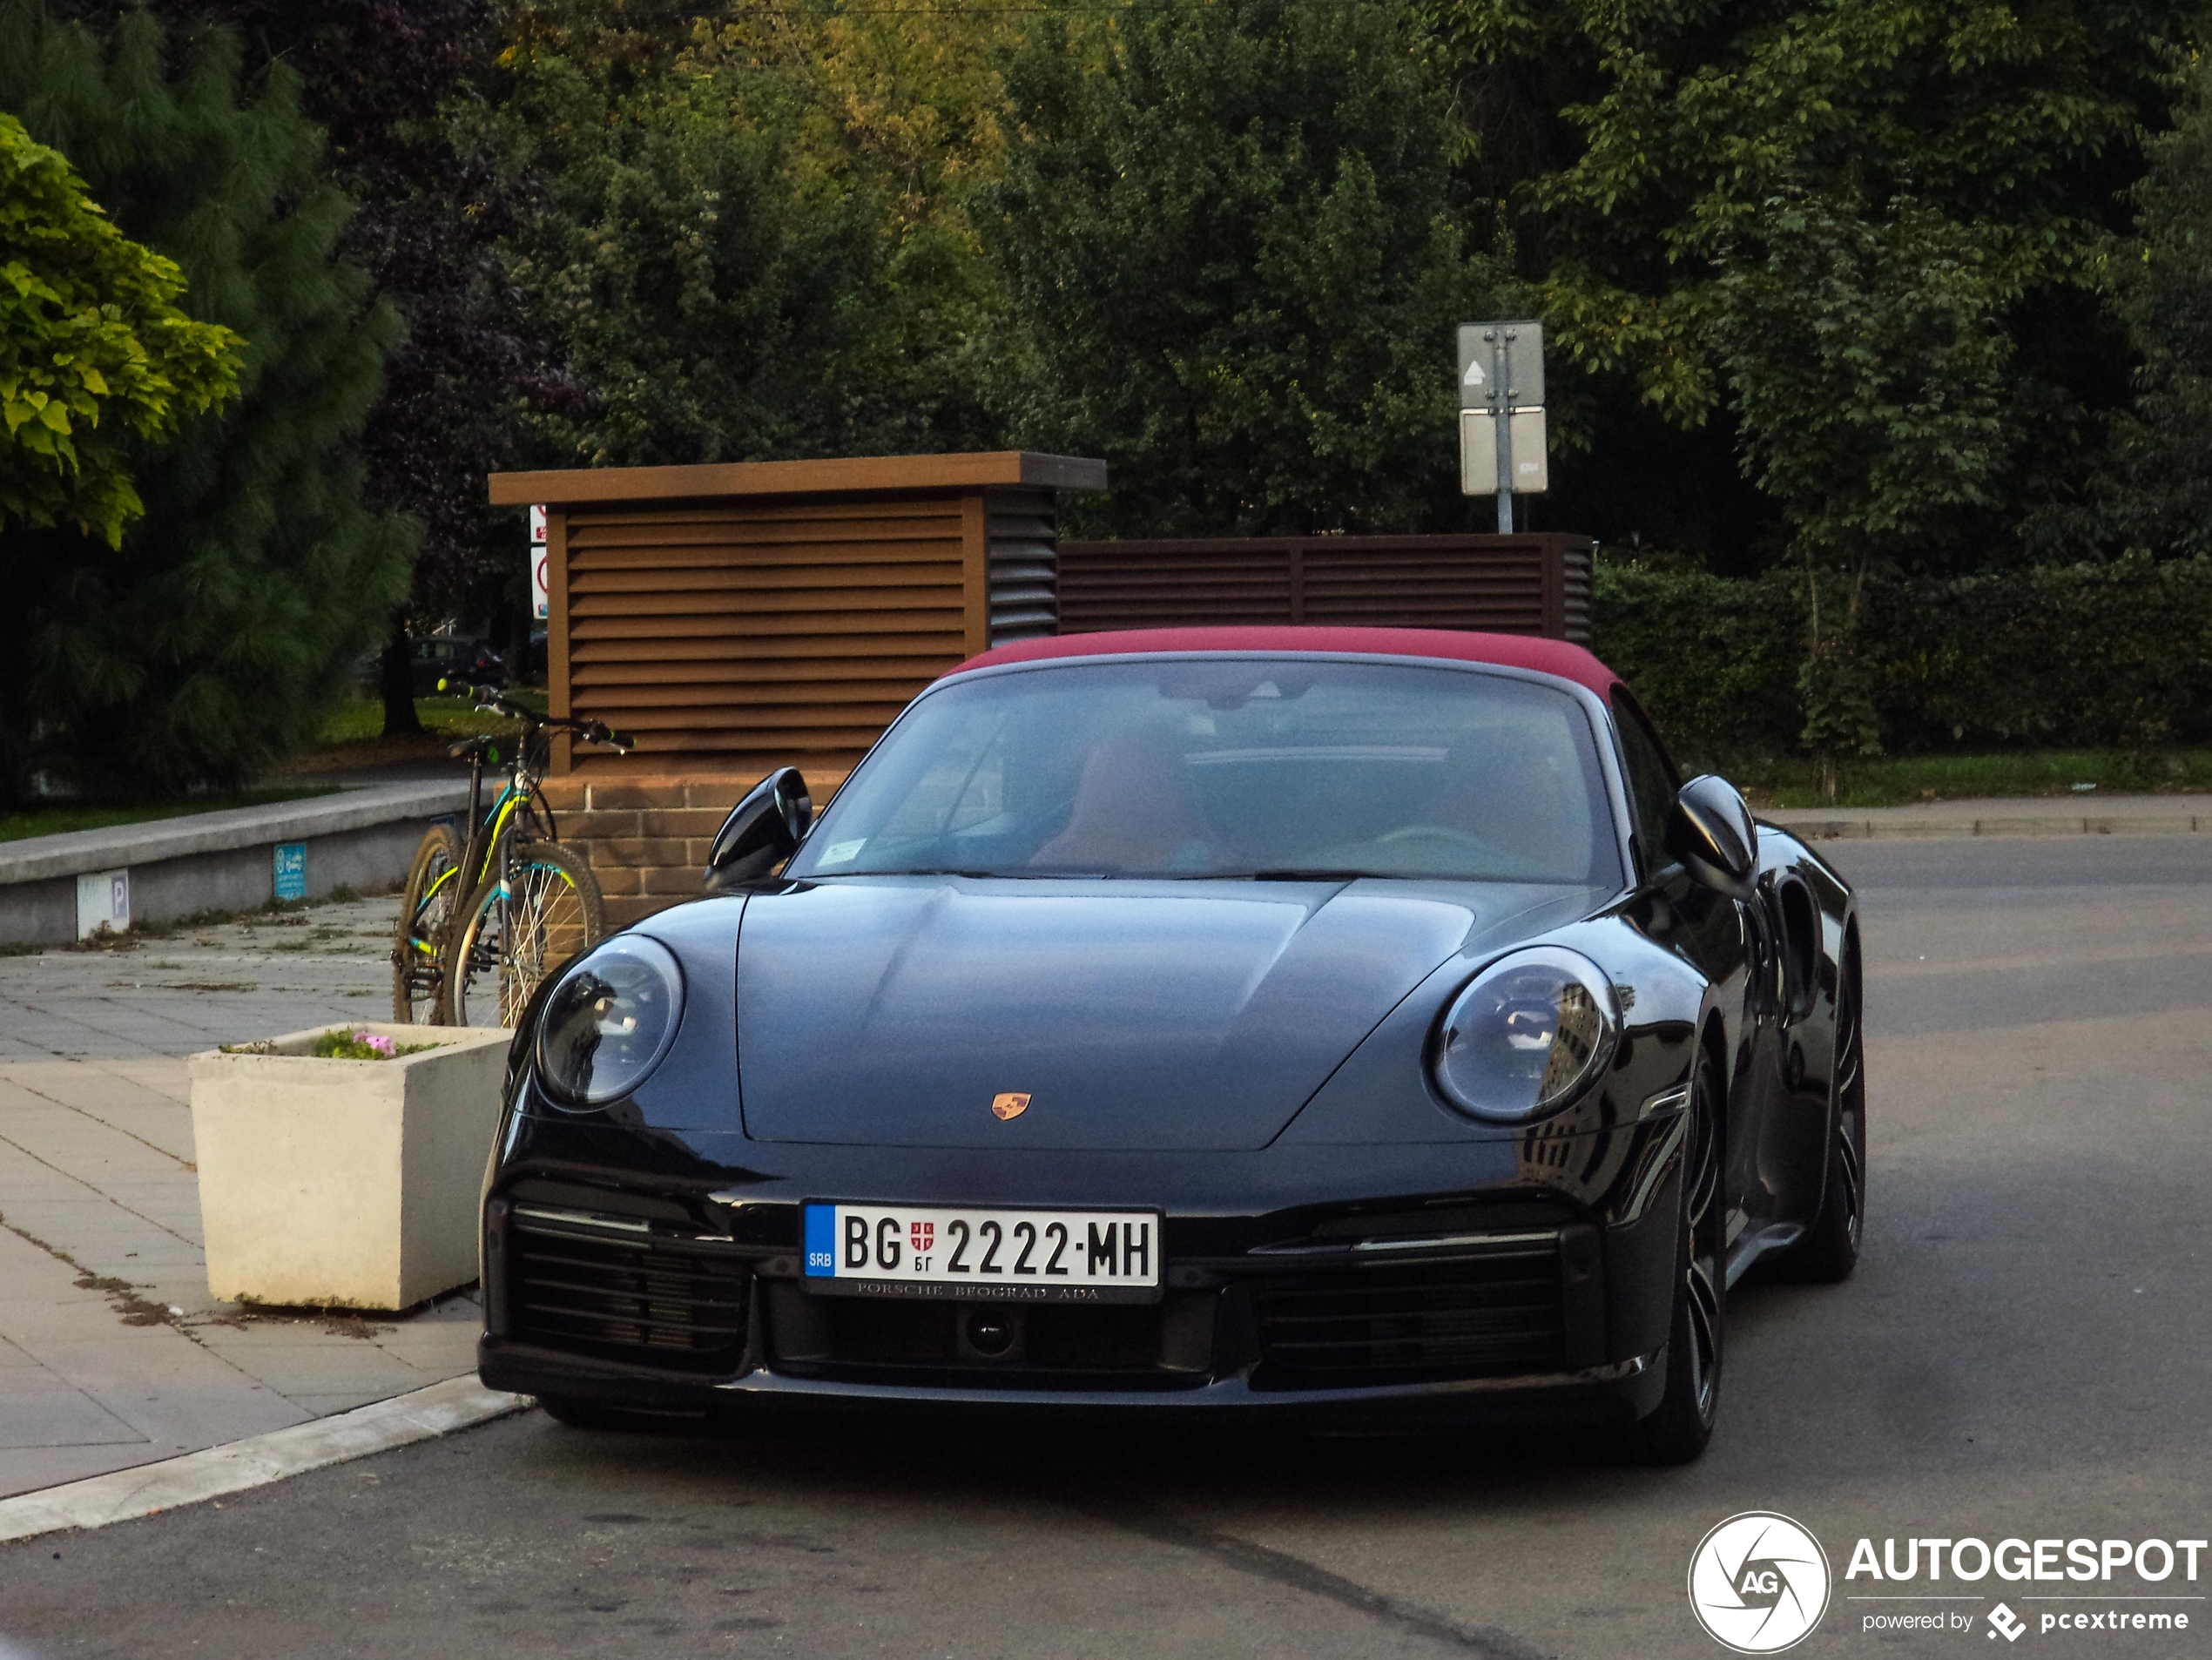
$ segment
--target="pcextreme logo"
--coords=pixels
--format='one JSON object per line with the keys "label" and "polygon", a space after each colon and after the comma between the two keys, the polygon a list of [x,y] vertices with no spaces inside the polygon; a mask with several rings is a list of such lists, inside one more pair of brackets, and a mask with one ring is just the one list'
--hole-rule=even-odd
{"label": "pcextreme logo", "polygon": [[1797,1644],[1817,1625],[1828,1607],[1832,1579],[1825,1554],[1814,1535],[1792,1519],[1774,1513],[1753,1510],[1731,1516],[1709,1531],[1692,1555],[1688,1585],[1690,1605],[1700,1624],[1716,1641],[1741,1654],[1776,1654]]}

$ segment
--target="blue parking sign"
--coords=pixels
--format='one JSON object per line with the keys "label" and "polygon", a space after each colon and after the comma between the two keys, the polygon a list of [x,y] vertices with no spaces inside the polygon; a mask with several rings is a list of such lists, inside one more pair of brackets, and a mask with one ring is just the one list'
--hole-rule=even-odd
{"label": "blue parking sign", "polygon": [[307,893],[307,850],[305,843],[277,844],[274,849],[274,896],[279,901],[303,900]]}

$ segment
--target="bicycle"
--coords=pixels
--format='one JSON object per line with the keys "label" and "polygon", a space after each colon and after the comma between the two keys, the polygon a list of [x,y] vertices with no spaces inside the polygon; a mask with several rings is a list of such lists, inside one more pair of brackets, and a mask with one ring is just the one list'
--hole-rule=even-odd
{"label": "bicycle", "polygon": [[635,741],[593,719],[544,716],[509,700],[490,686],[471,686],[476,705],[516,718],[524,726],[505,785],[488,812],[481,800],[485,766],[499,765],[496,737],[482,733],[455,744],[448,753],[470,760],[469,833],[465,845],[451,826],[432,826],[417,849],[401,903],[393,955],[395,1019],[413,1023],[461,1024],[496,1014],[498,1025],[513,1025],[545,975],[604,937],[604,898],[588,864],[558,842],[552,814],[538,793],[549,758],[550,733],[559,730],[626,753]]}

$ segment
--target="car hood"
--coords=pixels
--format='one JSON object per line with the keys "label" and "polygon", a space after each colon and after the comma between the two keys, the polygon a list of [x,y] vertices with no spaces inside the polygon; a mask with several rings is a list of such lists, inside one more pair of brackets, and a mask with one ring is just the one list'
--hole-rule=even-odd
{"label": "car hood", "polygon": [[[920,877],[853,878],[756,894],[744,906],[737,962],[738,1079],[745,1132],[756,1140],[925,1147],[1089,1150],[1253,1149],[1271,1141],[1382,1017],[1439,966],[1482,933],[1514,932],[1514,917],[1552,926],[1589,900],[1586,890],[1446,884],[1065,881]],[[1020,1115],[1001,1122],[992,1103],[1006,1093],[1029,1097]]]}

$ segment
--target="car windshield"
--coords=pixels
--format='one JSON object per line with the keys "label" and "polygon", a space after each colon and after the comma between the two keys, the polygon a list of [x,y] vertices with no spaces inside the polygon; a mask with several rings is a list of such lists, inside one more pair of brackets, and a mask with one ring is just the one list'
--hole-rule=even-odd
{"label": "car windshield", "polygon": [[1332,878],[1369,875],[1617,885],[1622,869],[1589,718],[1564,690],[1483,671],[1345,661],[1244,658],[1131,660],[1045,666],[953,682],[919,698],[835,798],[787,874],[807,878],[868,874],[951,873],[1013,877]]}

